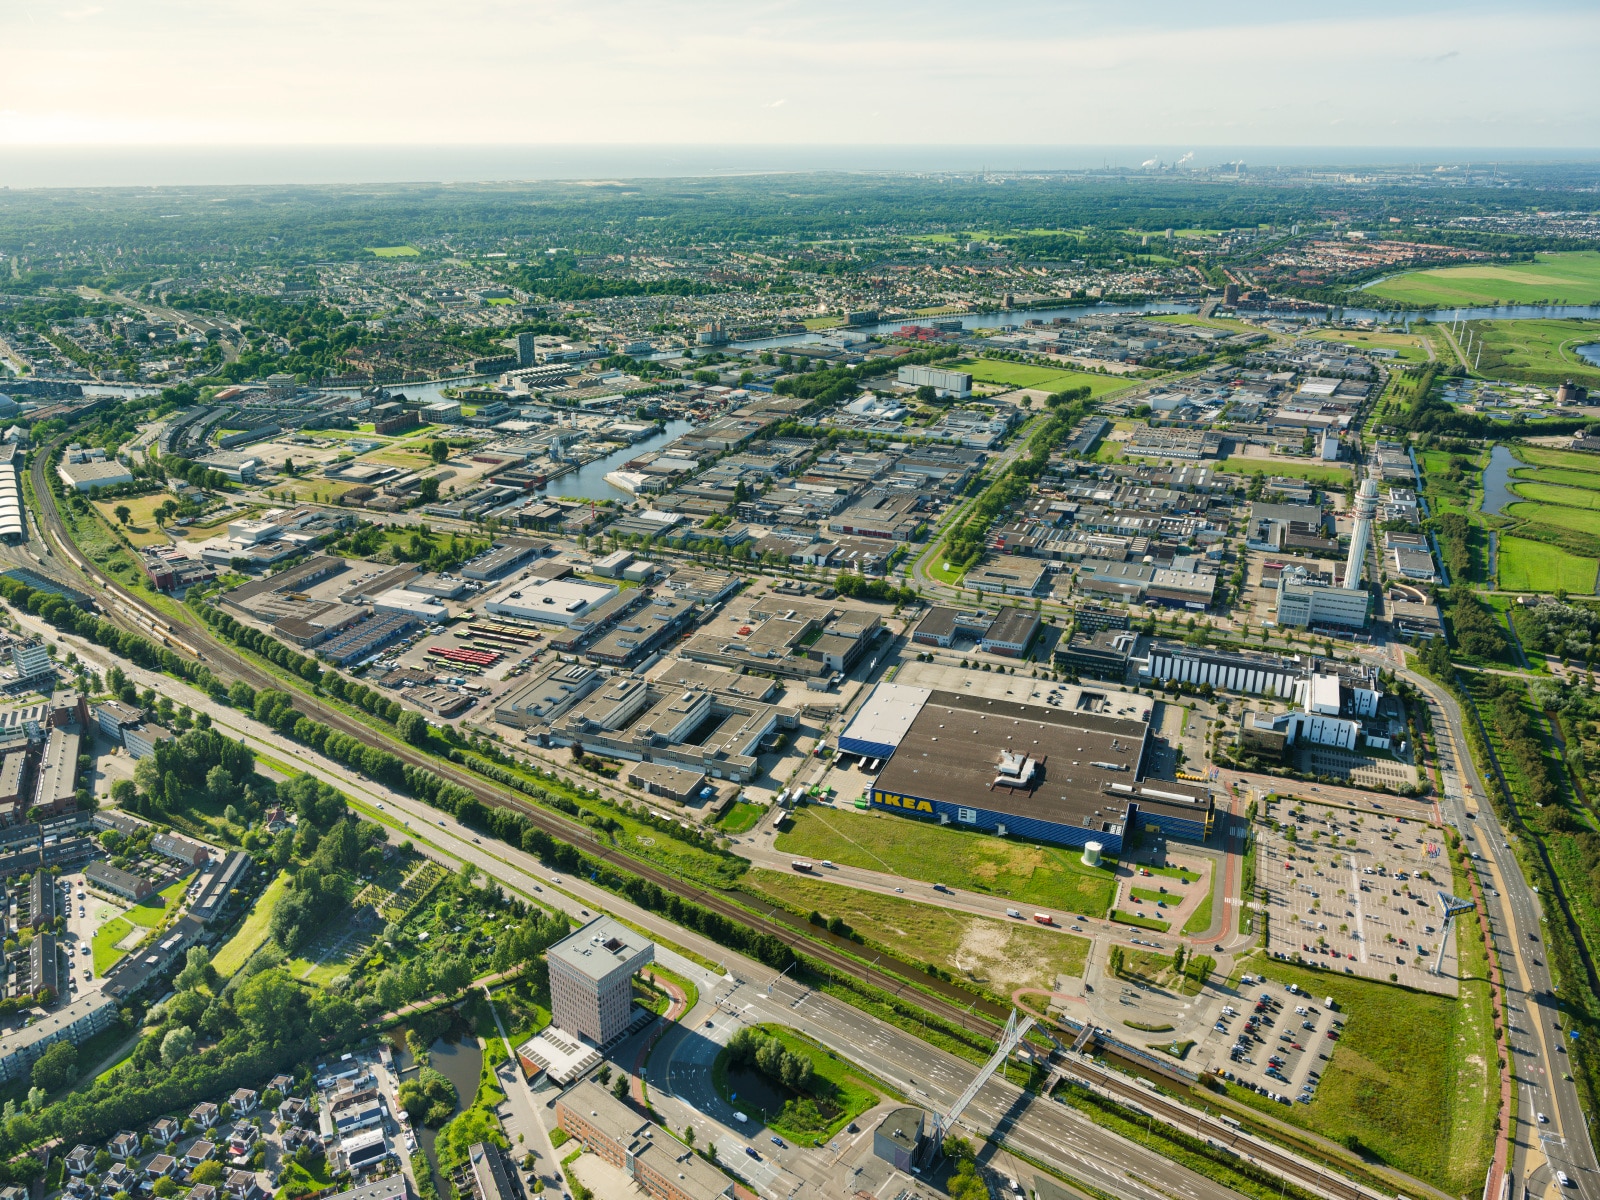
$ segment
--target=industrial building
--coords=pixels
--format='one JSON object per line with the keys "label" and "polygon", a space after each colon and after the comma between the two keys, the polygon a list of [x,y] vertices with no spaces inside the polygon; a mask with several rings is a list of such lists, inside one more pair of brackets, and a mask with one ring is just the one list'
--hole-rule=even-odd
{"label": "industrial building", "polygon": [[1069,686],[1060,707],[890,684],[880,684],[840,738],[840,751],[887,761],[875,779],[870,798],[873,808],[1003,836],[1014,835],[1062,845],[1084,846],[1093,841],[1110,854],[1119,853],[1130,832],[1152,830],[1183,840],[1204,840],[1214,817],[1208,789],[1141,778],[1153,701],[1136,695]]}
{"label": "industrial building", "polygon": [[1276,618],[1278,624],[1303,628],[1325,626],[1360,628],[1365,626],[1369,616],[1371,596],[1365,588],[1319,586],[1303,577],[1303,573],[1285,569],[1279,579]]}
{"label": "industrial building", "polygon": [[978,640],[985,636],[994,620],[994,613],[984,610],[960,610],[934,605],[921,619],[912,632],[911,639],[915,643],[949,648],[959,639]]}
{"label": "industrial building", "polygon": [[570,625],[619,593],[616,586],[566,579],[551,580],[534,577],[511,582],[487,600],[483,608],[491,614],[558,625]]}
{"label": "industrial building", "polygon": [[1125,681],[1139,635],[1126,630],[1100,629],[1089,632],[1075,631],[1069,639],[1058,644],[1054,652],[1054,661],[1064,669],[1078,675],[1118,682]]}
{"label": "industrial building", "polygon": [[1224,650],[1178,644],[1158,644],[1151,647],[1146,659],[1139,667],[1139,679],[1142,686],[1173,681],[1199,688],[1208,685],[1217,691],[1260,695],[1298,702],[1308,672],[1307,663],[1298,656],[1287,656],[1248,651]]}
{"label": "industrial building", "polygon": [[971,373],[920,365],[900,366],[897,375],[897,382],[913,387],[932,386],[938,396],[962,399],[970,397],[973,379]]}
{"label": "industrial building", "polygon": [[599,916],[547,950],[550,981],[552,1023],[560,1029],[602,1049],[629,1031],[642,1009],[636,1009],[632,994],[632,976],[654,960],[654,943],[608,916]]}

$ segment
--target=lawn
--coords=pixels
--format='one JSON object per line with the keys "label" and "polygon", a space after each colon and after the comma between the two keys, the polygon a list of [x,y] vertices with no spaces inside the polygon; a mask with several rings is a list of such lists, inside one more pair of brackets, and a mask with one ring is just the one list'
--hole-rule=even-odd
{"label": "lawn", "polygon": [[1494,1109],[1499,1090],[1493,1086],[1495,1050],[1483,951],[1470,922],[1461,927],[1465,978],[1460,999],[1410,991],[1386,984],[1278,962],[1266,963],[1263,974],[1277,983],[1296,982],[1317,998],[1332,995],[1346,1027],[1323,1071],[1323,1081],[1311,1103],[1286,1107],[1243,1089],[1229,1087],[1230,1096],[1337,1142],[1352,1134],[1367,1152],[1456,1196],[1480,1191],[1492,1146]]}
{"label": "lawn", "polygon": [[102,975],[126,954],[127,950],[119,949],[117,944],[133,932],[136,927],[121,917],[115,917],[101,925],[95,933],[92,944],[93,967],[97,975]]}
{"label": "lawn", "polygon": [[[784,1026],[763,1024],[754,1028],[780,1042],[786,1051],[809,1058],[813,1067],[812,1081],[807,1089],[808,1097],[821,1102],[820,1110],[805,1114],[791,1097],[779,1113],[767,1113],[764,1124],[770,1132],[802,1146],[826,1143],[845,1126],[878,1103],[879,1096],[873,1088],[885,1089],[881,1083],[859,1074],[832,1053],[795,1030]],[[721,1050],[712,1068],[713,1083],[722,1099],[737,1108],[746,1105],[753,1120],[758,1118],[759,1109],[751,1104],[748,1095],[742,1103],[734,1098],[728,1079],[727,1049]]]}
{"label": "lawn", "polygon": [[1100,915],[1111,905],[1115,892],[1114,862],[1108,858],[1101,868],[1086,867],[1074,851],[956,830],[878,813],[856,815],[806,808],[793,813],[791,827],[776,838],[778,851],[814,860],[828,860],[1011,898],[1022,904]]}
{"label": "lawn", "polygon": [[[169,543],[168,537],[157,525],[154,519],[154,510],[166,501],[176,499],[170,493],[163,491],[151,495],[129,498],[96,501],[92,502],[96,510],[106,522],[126,535],[133,546],[164,545]],[[130,511],[129,525],[122,526],[115,514],[115,509],[120,506],[126,506]]]}
{"label": "lawn", "polygon": [[738,801],[716,823],[716,827],[724,833],[729,834],[743,833],[754,827],[766,810],[766,806]]}
{"label": "lawn", "polygon": [[144,899],[123,915],[134,924],[146,928],[156,928],[169,916],[187,888],[188,875],[178,881]]}
{"label": "lawn", "polygon": [[1081,975],[1090,943],[1085,938],[1049,931],[1026,924],[983,917],[918,902],[837,885],[819,879],[755,869],[744,885],[802,912],[816,911],[828,918],[839,917],[867,941],[915,963],[928,963],[965,974],[1001,995],[1023,986],[1053,989],[1057,974]]}
{"label": "lawn", "polygon": [[1170,928],[1170,923],[1159,919],[1146,917],[1116,909],[1111,912],[1109,919],[1116,923],[1159,932],[1167,932]]}
{"label": "lawn", "polygon": [[[1600,490],[1562,485],[1527,479],[1517,478],[1512,481],[1512,491],[1526,500],[1579,509],[1600,509]],[[1596,487],[1600,489],[1600,476],[1593,481]],[[1570,471],[1562,474],[1575,474]]]}
{"label": "lawn", "polygon": [[978,359],[959,362],[953,368],[970,372],[975,381],[1017,388],[1037,389],[1054,393],[1085,386],[1090,387],[1095,397],[1130,386],[1134,380],[1130,377],[1105,376],[1092,373],[1002,360]]}
{"label": "lawn", "polygon": [[1288,461],[1250,457],[1234,454],[1216,464],[1220,469],[1230,473],[1267,475],[1303,479],[1313,483],[1321,483],[1342,489],[1351,477],[1351,468],[1329,465],[1318,460]]}
{"label": "lawn", "polygon": [[1513,484],[1526,482],[1553,485],[1564,487],[1600,491],[1600,457],[1593,461],[1589,470],[1567,469],[1552,467],[1521,468],[1513,471],[1512,480]]}
{"label": "lawn", "polygon": [[1225,869],[1225,864],[1220,863],[1213,869],[1210,889],[1186,922],[1182,930],[1183,935],[1203,935],[1210,927],[1219,874]]}
{"label": "lawn", "polygon": [[271,913],[279,898],[287,887],[288,877],[286,873],[278,875],[258,899],[250,914],[239,930],[217,953],[213,959],[213,965],[222,977],[227,978],[236,972],[268,938]]}
{"label": "lawn", "polygon": [[1365,347],[1397,350],[1400,362],[1424,363],[1430,360],[1424,341],[1420,336],[1408,334],[1348,331],[1340,330],[1319,332],[1313,336],[1320,340],[1344,343],[1359,348]]}
{"label": "lawn", "polygon": [[1600,302],[1600,252],[1540,254],[1533,263],[1480,264],[1413,271],[1373,284],[1365,293],[1376,298],[1443,307],[1491,305],[1498,303],[1529,304],[1543,302],[1562,304],[1588,304]]}
{"label": "lawn", "polygon": [[420,251],[416,248],[409,245],[397,245],[399,246],[370,247],[366,248],[376,256],[382,258],[410,257],[419,255]]}
{"label": "lawn", "polygon": [[1600,382],[1600,368],[1576,354],[1576,346],[1600,342],[1600,321],[1552,318],[1520,320],[1484,320],[1468,322],[1468,330],[1483,343],[1481,356],[1474,347],[1472,358],[1476,373],[1487,378],[1500,378],[1546,384],[1557,384],[1569,377],[1588,383]]}
{"label": "lawn", "polygon": [[1503,535],[1499,540],[1498,586],[1505,590],[1550,594],[1561,588],[1573,593],[1589,594],[1595,591],[1597,569],[1600,565],[1596,559],[1577,556],[1545,543]]}
{"label": "lawn", "polygon": [[1589,509],[1552,504],[1523,501],[1510,504],[1503,511],[1504,515],[1528,522],[1568,529],[1583,533],[1600,535],[1600,513]]}
{"label": "lawn", "polygon": [[1518,460],[1538,466],[1565,468],[1583,473],[1592,478],[1595,472],[1600,470],[1600,456],[1577,451],[1561,450],[1540,446],[1522,444],[1512,447]]}

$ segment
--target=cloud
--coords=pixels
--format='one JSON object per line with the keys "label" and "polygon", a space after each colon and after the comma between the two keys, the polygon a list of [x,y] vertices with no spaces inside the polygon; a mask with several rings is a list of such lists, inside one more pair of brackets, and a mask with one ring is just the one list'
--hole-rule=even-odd
{"label": "cloud", "polygon": [[[416,0],[144,0],[136,5],[71,0],[61,19],[77,22],[70,40],[30,23],[26,4],[0,4],[0,41],[8,55],[0,77],[1,145],[49,137],[249,144],[594,144],[863,143],[1129,145],[1164,147],[1168,161],[1188,146],[1303,145],[1336,116],[1341,144],[1600,146],[1600,124],[1570,79],[1588,77],[1588,51],[1600,41],[1600,6],[1522,0],[1514,22],[1489,6],[1422,0],[1401,9],[1389,0],[1355,0],[1309,17],[1265,0],[1232,0],[1206,8],[1158,0],[1139,10],[1064,0],[1018,0],[1013,20],[973,26],[955,0],[925,0],[925,19],[909,24],[898,6],[847,5],[837,0],[700,0],[687,8],[639,0],[454,0],[447,6]],[[1496,62],[1495,82],[1487,85],[1467,72],[1416,72],[1415,64],[1456,58]],[[127,88],[129,62],[146,78],[183,79],[183,88]],[[1337,92],[1305,86],[1306,55],[1315,54],[1318,77],[1340,79]],[[1419,61],[1419,47],[1436,46],[1443,18],[1456,45],[1438,57]],[[515,80],[501,101],[484,104],[484,79]],[[918,119],[888,124],[862,114],[908,112]],[[1021,114],[1024,120],[995,125],[995,110]],[[1195,63],[1204,63],[1205,88],[1193,88]],[[396,88],[396,77],[416,78],[419,87]],[[788,91],[804,97],[789,111]]]}

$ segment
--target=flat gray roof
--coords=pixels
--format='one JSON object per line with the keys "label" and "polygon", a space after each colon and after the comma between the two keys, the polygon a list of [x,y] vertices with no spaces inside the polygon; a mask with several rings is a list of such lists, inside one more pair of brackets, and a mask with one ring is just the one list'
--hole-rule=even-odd
{"label": "flat gray roof", "polygon": [[653,955],[654,943],[609,916],[599,916],[548,950],[548,958],[553,962],[557,961],[589,978],[598,981],[647,952]]}

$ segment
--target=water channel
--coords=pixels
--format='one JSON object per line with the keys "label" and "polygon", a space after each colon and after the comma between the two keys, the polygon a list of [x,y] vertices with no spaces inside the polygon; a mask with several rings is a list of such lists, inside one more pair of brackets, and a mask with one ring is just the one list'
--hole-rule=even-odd
{"label": "water channel", "polygon": [[[471,1105],[476,1095],[482,1066],[483,1054],[475,1039],[457,1043],[440,1039],[429,1048],[429,1065],[447,1078],[454,1085],[457,1095],[456,1114]],[[419,1147],[433,1173],[438,1195],[448,1194],[438,1171],[435,1148],[439,1130],[414,1123],[413,1127]],[[410,1050],[400,1048],[395,1053],[395,1064],[401,1083],[415,1079],[418,1067]]]}
{"label": "water channel", "polygon": [[562,475],[550,482],[547,489],[548,495],[595,500],[630,500],[633,495],[605,480],[604,476],[637,456],[667,444],[692,428],[692,422],[684,420],[667,420],[662,430],[648,437],[587,464],[570,473]]}
{"label": "water channel", "polygon": [[1496,515],[1505,507],[1521,499],[1511,489],[1512,471],[1522,465],[1506,445],[1497,443],[1491,450],[1490,459],[1482,477],[1483,495],[1482,510],[1485,514]]}

